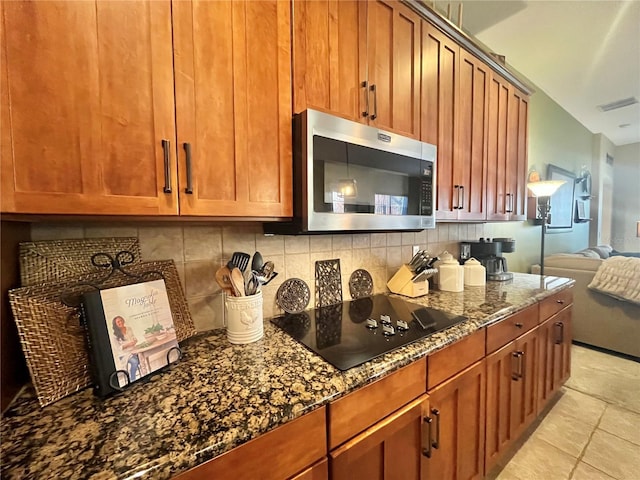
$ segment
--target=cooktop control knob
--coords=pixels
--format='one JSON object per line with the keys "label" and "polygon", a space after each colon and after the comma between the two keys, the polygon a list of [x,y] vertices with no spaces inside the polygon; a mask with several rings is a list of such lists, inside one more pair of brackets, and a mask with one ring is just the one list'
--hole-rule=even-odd
{"label": "cooktop control knob", "polygon": [[366,327],[370,329],[376,329],[378,326],[377,320],[370,318],[366,320]]}
{"label": "cooktop control knob", "polygon": [[380,320],[383,325],[391,325],[391,320],[390,316],[381,314],[380,316]]}
{"label": "cooktop control knob", "polygon": [[388,336],[392,336],[396,333],[394,328],[392,325],[384,324],[383,327],[383,335]]}
{"label": "cooktop control knob", "polygon": [[397,326],[396,328],[401,331],[405,331],[409,329],[409,328],[408,324],[404,321],[400,320],[397,321]]}

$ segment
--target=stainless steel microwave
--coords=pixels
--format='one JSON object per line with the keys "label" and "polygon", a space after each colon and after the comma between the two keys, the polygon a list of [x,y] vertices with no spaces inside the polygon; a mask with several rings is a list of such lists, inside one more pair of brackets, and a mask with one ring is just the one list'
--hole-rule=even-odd
{"label": "stainless steel microwave", "polygon": [[293,117],[294,220],[288,224],[265,224],[266,233],[294,233],[417,230],[435,228],[436,146],[314,110],[309,109]]}

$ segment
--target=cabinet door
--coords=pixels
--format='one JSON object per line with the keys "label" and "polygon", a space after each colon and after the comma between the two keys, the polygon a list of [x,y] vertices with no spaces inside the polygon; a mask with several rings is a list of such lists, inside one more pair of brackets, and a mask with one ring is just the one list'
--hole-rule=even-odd
{"label": "cabinet door", "polygon": [[537,359],[539,338],[537,330],[535,329],[518,338],[515,343],[515,360],[516,364],[515,375],[511,384],[514,393],[512,397],[511,420],[511,438],[517,438],[531,423],[535,418],[537,414],[537,388],[538,384],[537,371]]}
{"label": "cabinet door", "polygon": [[456,182],[459,186],[458,193],[458,220],[485,220],[485,185],[487,164],[486,160],[487,150],[487,121],[489,82],[491,76],[489,67],[469,53],[461,49],[459,67],[459,92],[457,150],[455,155],[456,175]]}
{"label": "cabinet door", "polygon": [[422,54],[421,97],[421,141],[437,145],[437,184],[436,207],[438,219],[457,219],[459,187],[455,177],[454,161],[458,115],[457,110],[459,52],[459,46],[426,21],[422,21]]}
{"label": "cabinet door", "polygon": [[428,445],[422,445],[423,432],[428,432],[428,426],[425,422],[429,408],[427,396],[423,395],[344,444],[330,452],[330,477],[334,480],[352,480],[355,474],[359,478],[371,480],[419,480],[421,476],[421,464],[424,450]]}
{"label": "cabinet door", "polygon": [[[173,3],[176,82],[176,111],[179,148],[180,207],[183,215],[277,217],[292,216],[291,93],[290,62],[290,6],[288,2],[273,0],[257,2],[234,2],[230,1],[200,2],[177,1]],[[190,158],[184,145],[189,145]]]}
{"label": "cabinet door", "polygon": [[369,93],[362,84],[366,78],[366,34],[366,3],[348,0],[339,2],[324,0],[310,2],[305,0],[294,0],[293,5],[293,53],[294,113],[298,113],[308,108],[316,109],[336,114],[345,118],[366,123],[367,119],[362,114],[366,110],[365,97]]}
{"label": "cabinet door", "polygon": [[485,364],[482,360],[429,392],[430,414],[432,421],[432,456],[424,461],[425,473],[422,478],[431,480],[464,479],[478,479],[483,477],[484,469],[485,405]]}
{"label": "cabinet door", "polygon": [[328,462],[327,458],[325,458],[308,468],[291,478],[291,480],[329,480],[328,471]]}
{"label": "cabinet door", "polygon": [[571,341],[572,333],[571,324],[572,310],[570,305],[538,326],[539,345],[538,362],[538,394],[538,414],[542,411],[548,402],[569,377],[571,368]]}
{"label": "cabinet door", "polygon": [[487,220],[508,220],[510,215],[507,182],[507,168],[508,150],[507,146],[508,126],[508,107],[511,96],[508,83],[496,74],[492,74],[489,89],[487,170],[487,189],[486,193],[487,209]]}
{"label": "cabinet door", "polygon": [[[54,2],[13,1],[1,3],[2,42],[1,77],[2,211],[24,213],[91,214],[178,214],[175,150],[171,8],[169,1],[143,2],[62,1]],[[168,140],[166,169],[162,140]]]}
{"label": "cabinet door", "polygon": [[486,453],[485,468],[488,473],[511,444],[530,424],[535,419],[537,412],[537,394],[538,380],[537,371],[539,334],[537,327],[487,357],[487,400],[486,423]]}
{"label": "cabinet door", "polygon": [[397,1],[387,0],[372,0],[367,3],[367,58],[370,108],[369,123],[374,126],[414,138],[419,138],[420,108],[420,17],[406,6]]}
{"label": "cabinet door", "polygon": [[509,214],[509,220],[525,220],[527,195],[526,188],[527,162],[528,102],[528,97],[517,90],[514,86],[510,85],[509,90],[507,135],[506,182],[506,210]]}

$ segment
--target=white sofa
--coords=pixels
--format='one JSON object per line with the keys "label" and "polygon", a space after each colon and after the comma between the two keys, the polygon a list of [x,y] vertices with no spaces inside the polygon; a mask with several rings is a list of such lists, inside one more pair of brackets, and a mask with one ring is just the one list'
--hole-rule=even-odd
{"label": "white sofa", "polygon": [[[590,249],[572,254],[557,254],[545,257],[545,275],[573,278],[576,282],[574,290],[573,321],[573,340],[640,358],[640,306],[629,302],[622,301],[605,294],[587,288],[604,259],[611,252],[602,247],[591,247]],[[539,274],[540,270],[539,265],[532,265],[532,273]]]}

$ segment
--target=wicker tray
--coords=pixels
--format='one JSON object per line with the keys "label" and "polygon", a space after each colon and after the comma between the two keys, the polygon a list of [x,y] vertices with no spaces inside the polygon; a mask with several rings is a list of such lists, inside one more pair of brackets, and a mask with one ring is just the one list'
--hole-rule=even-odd
{"label": "wicker tray", "polygon": [[[61,302],[60,297],[64,292],[65,298],[83,293],[93,288],[86,285],[70,286],[69,282],[44,284],[16,289],[9,291],[9,297],[23,350],[40,405],[45,406],[92,384],[90,374],[84,332],[80,325],[78,308],[70,307]],[[188,338],[196,333],[184,295],[176,267],[172,260],[137,263],[127,266],[126,271],[136,275],[151,271],[160,272],[165,281],[178,341]],[[106,288],[135,283],[139,280],[116,273],[102,285]],[[101,275],[92,274],[84,277],[83,281],[96,281],[104,277],[103,271]]]}
{"label": "wicker tray", "polygon": [[137,237],[121,237],[117,238],[71,239],[62,240],[29,242],[20,243],[19,250],[21,286],[37,285],[48,282],[61,282],[66,280],[75,281],[79,278],[100,270],[91,263],[91,256],[97,252],[103,252],[115,257],[118,252],[125,250],[131,252],[134,257],[134,263],[139,263],[141,259],[139,244]]}

